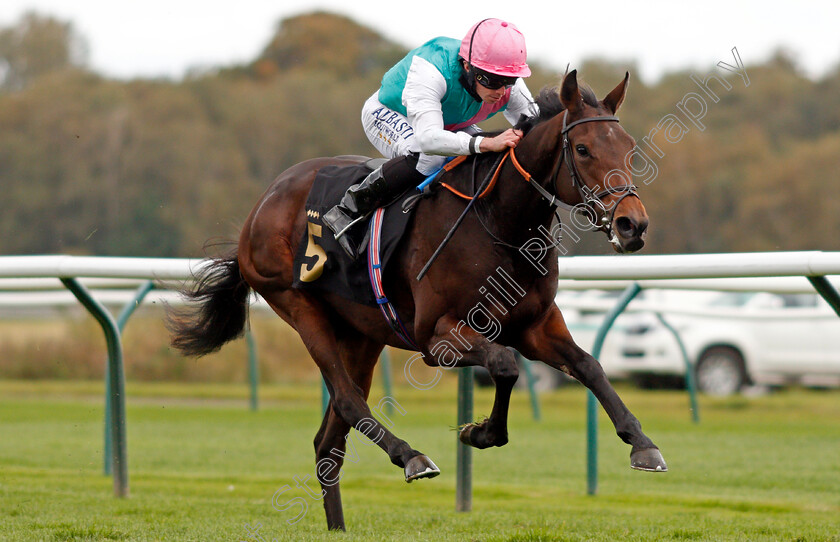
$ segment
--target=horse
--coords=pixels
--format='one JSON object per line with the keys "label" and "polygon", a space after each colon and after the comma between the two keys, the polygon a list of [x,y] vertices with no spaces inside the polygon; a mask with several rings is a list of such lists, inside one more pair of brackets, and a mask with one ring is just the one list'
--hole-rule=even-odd
{"label": "horse", "polygon": [[[662,455],[610,384],[598,362],[575,343],[554,300],[558,279],[556,243],[533,247],[537,232],[550,231],[559,202],[586,210],[617,252],[635,252],[643,247],[649,219],[631,178],[628,158],[636,143],[622,128],[615,115],[625,97],[630,73],[600,102],[588,86],[578,84],[576,70],[565,75],[559,88],[544,89],[536,99],[540,117],[520,123],[525,135],[498,168],[493,190],[485,190],[480,204],[465,214],[466,202],[441,189],[418,202],[402,243],[394,254],[393,272],[383,278],[384,287],[423,361],[431,367],[485,366],[495,383],[495,398],[489,418],[460,428],[459,440],[478,449],[506,445],[509,401],[518,372],[514,349],[529,359],[541,361],[576,378],[594,393],[614,424],[618,436],[631,447],[631,468],[649,471],[668,470]],[[355,428],[385,451],[393,464],[403,469],[406,481],[436,476],[440,471],[431,459],[396,436],[373,416],[367,403],[374,367],[384,346],[408,348],[377,308],[349,302],[340,296],[294,288],[293,259],[307,232],[306,200],[317,171],[326,166],[359,164],[365,157],[345,156],[306,160],[281,173],[261,197],[245,221],[235,253],[214,259],[185,293],[194,303],[191,313],[171,316],[172,345],[188,355],[200,356],[216,350],[243,332],[251,289],[259,293],[273,310],[296,330],[319,369],[329,391],[329,405],[313,442],[328,530],[346,530],[338,479],[350,427]],[[472,175],[488,175],[499,160],[493,154],[472,156],[473,167],[455,167],[439,179],[457,190],[469,192],[475,185]],[[422,280],[416,278],[461,214],[463,220]],[[487,288],[473,288],[486,280],[498,287],[494,296]]]}

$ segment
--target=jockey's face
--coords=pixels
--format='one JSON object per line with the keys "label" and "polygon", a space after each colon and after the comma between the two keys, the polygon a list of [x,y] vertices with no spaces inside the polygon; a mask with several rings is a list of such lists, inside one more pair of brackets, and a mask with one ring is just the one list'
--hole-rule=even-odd
{"label": "jockey's face", "polygon": [[476,92],[484,103],[494,104],[503,98],[506,92],[506,88],[504,86],[497,89],[490,89],[476,82]]}
{"label": "jockey's face", "polygon": [[[504,77],[496,75],[476,69],[473,69],[476,92],[484,103],[494,104],[504,97],[507,88],[511,87],[516,82],[516,78],[512,77]],[[462,59],[462,66],[469,74],[471,71],[467,62]],[[485,86],[482,81],[486,82],[490,86]]]}

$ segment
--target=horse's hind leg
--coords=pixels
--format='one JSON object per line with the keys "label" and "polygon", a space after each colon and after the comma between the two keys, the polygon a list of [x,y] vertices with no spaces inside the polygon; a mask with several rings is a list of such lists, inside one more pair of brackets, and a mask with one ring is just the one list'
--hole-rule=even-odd
{"label": "horse's hind leg", "polygon": [[346,530],[340,491],[340,472],[344,459],[346,438],[351,427],[335,413],[331,400],[320,429],[314,440],[316,456],[316,473],[322,489],[323,501],[328,530]]}
{"label": "horse's hind leg", "polygon": [[[347,455],[346,448],[350,427],[334,410],[332,401],[330,401],[324,420],[314,440],[316,456],[316,471],[322,490],[328,530],[345,530],[345,526],[340,491],[340,475],[344,460]],[[342,353],[349,373],[353,381],[361,390],[366,400],[370,390],[373,372],[381,346],[366,340],[364,344],[352,344],[352,348],[347,348],[349,341],[342,341]],[[353,453],[349,454],[351,459],[356,456],[354,447]]]}
{"label": "horse's hind leg", "polygon": [[642,431],[640,422],[629,410],[612,387],[599,363],[591,356],[575,344],[564,322],[560,310],[554,307],[547,317],[524,334],[520,352],[530,359],[537,359],[568,373],[590,389],[604,408],[613,423],[620,438],[632,446],[631,455],[631,467],[640,470],[663,472],[667,470],[667,465],[657,447]]}
{"label": "horse's hind leg", "polygon": [[394,435],[373,416],[365,400],[363,392],[353,381],[342,359],[339,341],[333,327],[342,327],[348,324],[332,322],[327,315],[327,311],[319,301],[301,290],[287,290],[260,292],[275,311],[295,327],[325,380],[331,396],[332,407],[344,422],[366,436],[388,454],[392,463],[403,468],[408,482],[416,478],[436,476],[439,472],[436,466],[425,456]]}

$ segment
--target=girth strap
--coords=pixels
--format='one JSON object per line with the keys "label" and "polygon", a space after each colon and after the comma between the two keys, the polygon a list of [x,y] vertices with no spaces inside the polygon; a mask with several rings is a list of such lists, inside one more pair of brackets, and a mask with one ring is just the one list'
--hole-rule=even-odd
{"label": "girth strap", "polygon": [[410,349],[419,351],[420,347],[415,343],[410,333],[400,318],[395,306],[386,297],[383,286],[381,254],[380,253],[381,248],[380,244],[385,208],[379,208],[374,213],[370,223],[370,240],[368,250],[368,265],[369,277],[375,298],[386,320],[394,332],[406,345]]}

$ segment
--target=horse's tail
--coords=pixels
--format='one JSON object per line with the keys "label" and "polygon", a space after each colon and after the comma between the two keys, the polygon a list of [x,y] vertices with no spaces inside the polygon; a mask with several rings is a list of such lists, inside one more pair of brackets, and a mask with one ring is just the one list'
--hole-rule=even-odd
{"label": "horse's tail", "polygon": [[170,344],[187,356],[201,356],[217,351],[226,343],[240,336],[243,332],[247,318],[250,287],[241,274],[236,253],[227,257],[215,259],[196,274],[194,284],[182,290],[182,296],[188,301],[198,305],[184,310],[167,309],[167,326],[172,336]]}

